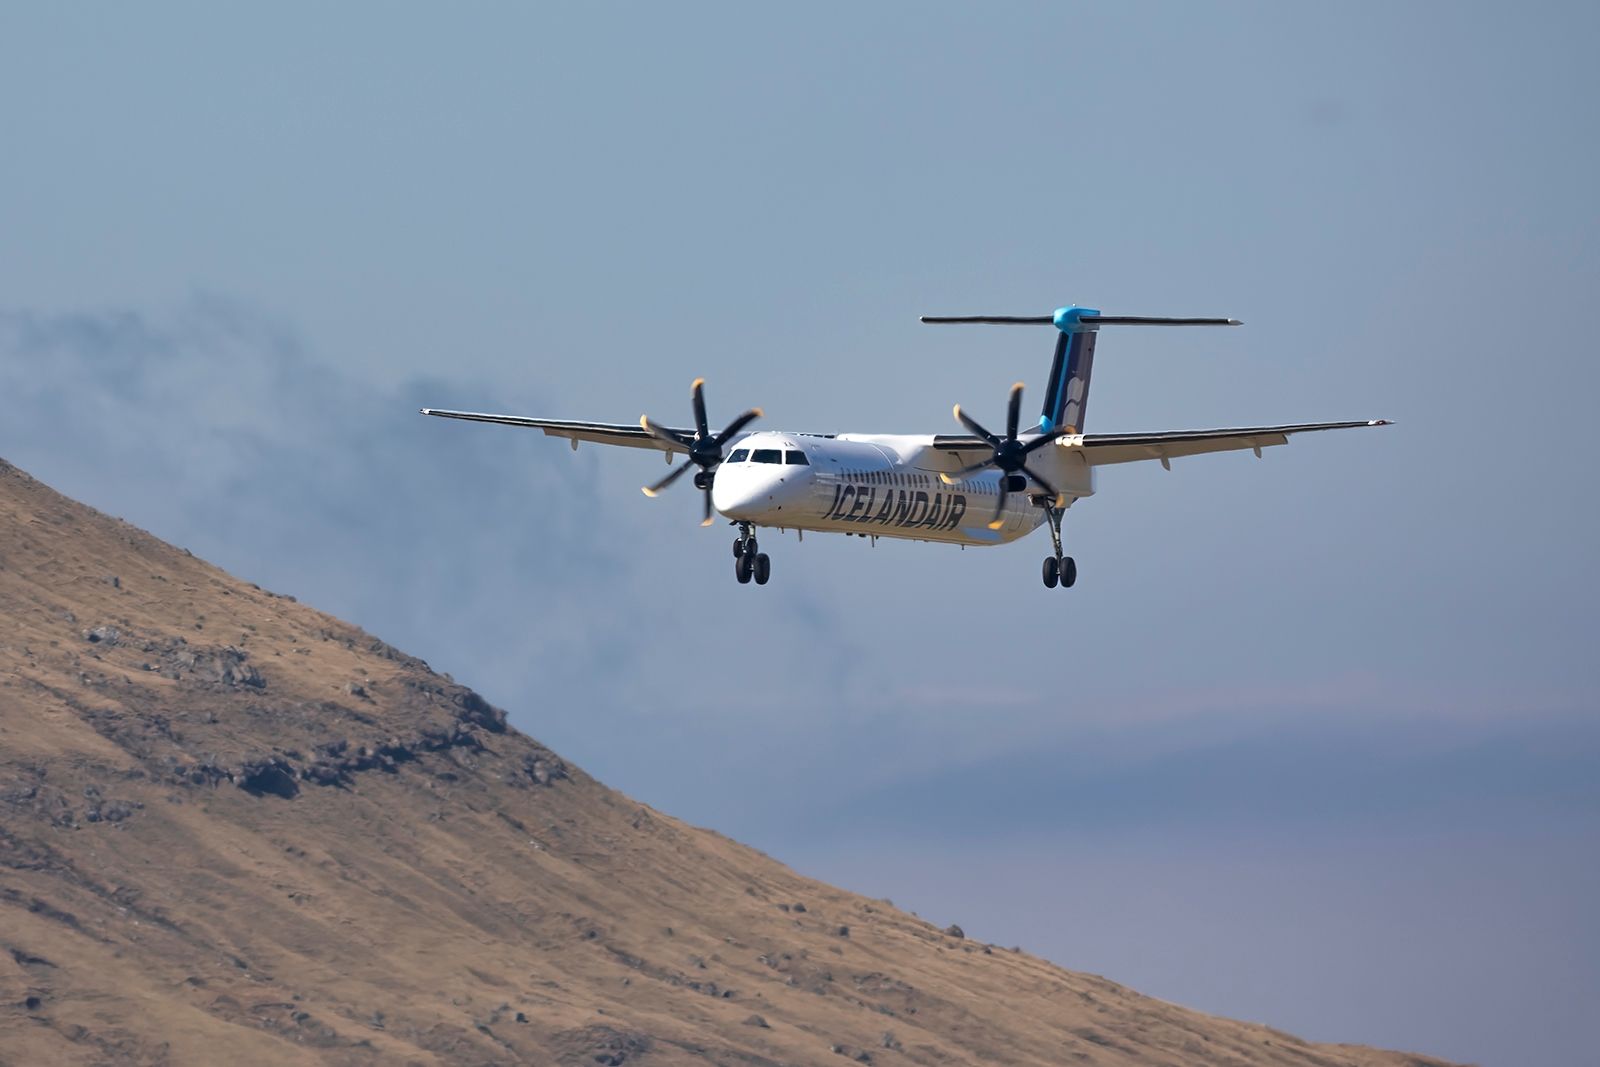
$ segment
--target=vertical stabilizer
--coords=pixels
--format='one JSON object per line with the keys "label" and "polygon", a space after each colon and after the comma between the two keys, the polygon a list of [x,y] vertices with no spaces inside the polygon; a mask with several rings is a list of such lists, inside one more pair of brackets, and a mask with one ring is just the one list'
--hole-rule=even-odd
{"label": "vertical stabilizer", "polygon": [[1097,335],[1097,326],[1080,321],[1085,316],[1100,316],[1098,310],[1076,307],[1058,309],[1053,318],[1058,334],[1040,424],[1042,431],[1063,428],[1070,433],[1083,433],[1087,402]]}

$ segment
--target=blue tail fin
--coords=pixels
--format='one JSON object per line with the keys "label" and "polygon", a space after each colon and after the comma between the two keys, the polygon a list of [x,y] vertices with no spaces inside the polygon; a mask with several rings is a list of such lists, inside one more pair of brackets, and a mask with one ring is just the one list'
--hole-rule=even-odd
{"label": "blue tail fin", "polygon": [[1053,318],[1059,330],[1040,423],[1041,431],[1067,427],[1071,433],[1084,433],[1084,423],[1097,335],[1097,326],[1079,322],[1082,316],[1099,316],[1099,311],[1092,309],[1072,307],[1060,309]]}

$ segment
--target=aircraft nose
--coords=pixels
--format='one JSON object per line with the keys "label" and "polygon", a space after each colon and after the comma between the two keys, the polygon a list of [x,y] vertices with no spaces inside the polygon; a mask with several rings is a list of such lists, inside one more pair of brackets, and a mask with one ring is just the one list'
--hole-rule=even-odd
{"label": "aircraft nose", "polygon": [[746,464],[719,469],[713,485],[713,504],[719,512],[732,519],[772,520],[785,510],[793,508],[803,496],[810,476],[808,467]]}

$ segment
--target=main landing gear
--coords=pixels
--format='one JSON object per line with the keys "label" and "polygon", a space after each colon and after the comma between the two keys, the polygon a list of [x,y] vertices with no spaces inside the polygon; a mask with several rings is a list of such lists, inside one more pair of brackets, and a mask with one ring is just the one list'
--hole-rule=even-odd
{"label": "main landing gear", "polygon": [[749,523],[740,523],[740,534],[733,543],[733,551],[735,558],[735,577],[740,584],[747,584],[753,579],[757,585],[766,585],[770,576],[770,560],[768,555],[759,551],[753,525]]}
{"label": "main landing gear", "polygon": [[1076,582],[1077,568],[1073,557],[1063,557],[1060,526],[1064,509],[1055,506],[1054,500],[1040,505],[1045,508],[1050,526],[1054,555],[1043,560],[1042,575],[1043,583],[1046,588],[1055,588],[1058,584],[1063,588],[1069,588]]}

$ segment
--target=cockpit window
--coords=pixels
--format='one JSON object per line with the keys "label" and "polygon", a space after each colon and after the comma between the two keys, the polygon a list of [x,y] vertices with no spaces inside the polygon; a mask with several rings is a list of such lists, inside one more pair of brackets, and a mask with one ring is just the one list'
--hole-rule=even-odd
{"label": "cockpit window", "polygon": [[804,452],[797,450],[787,450],[785,453],[785,462],[789,465],[810,465]]}
{"label": "cockpit window", "polygon": [[758,463],[778,464],[782,462],[781,456],[782,456],[781,450],[775,449],[756,449],[753,453],[753,462]]}
{"label": "cockpit window", "polygon": [[750,450],[746,448],[741,448],[733,451],[726,462],[731,463],[743,463],[749,458]]}

